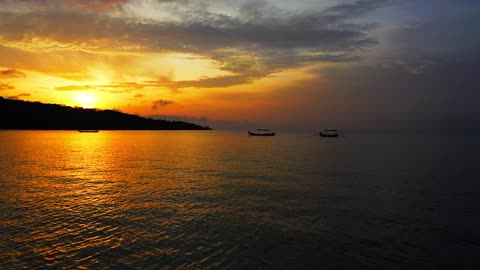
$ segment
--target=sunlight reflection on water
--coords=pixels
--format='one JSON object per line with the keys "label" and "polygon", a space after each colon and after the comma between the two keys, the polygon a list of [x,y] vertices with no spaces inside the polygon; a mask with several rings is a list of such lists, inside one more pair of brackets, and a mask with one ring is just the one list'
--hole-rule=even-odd
{"label": "sunlight reflection on water", "polygon": [[[347,267],[364,268],[422,266],[433,269],[440,264],[453,265],[461,260],[467,266],[477,266],[478,260],[472,255],[479,251],[480,238],[475,228],[480,224],[476,216],[479,212],[477,174],[473,161],[465,156],[464,147],[450,137],[436,137],[380,135],[355,135],[337,140],[326,140],[307,134],[286,134],[271,138],[254,138],[236,132],[136,131],[102,131],[98,133],[80,133],[72,131],[9,131],[0,133],[0,251],[0,269],[27,268],[31,269],[54,268],[123,269],[190,268],[324,268]],[[472,137],[461,137],[472,150],[479,146]],[[456,166],[444,166],[454,161],[458,162]],[[455,256],[440,256],[447,251]]]}

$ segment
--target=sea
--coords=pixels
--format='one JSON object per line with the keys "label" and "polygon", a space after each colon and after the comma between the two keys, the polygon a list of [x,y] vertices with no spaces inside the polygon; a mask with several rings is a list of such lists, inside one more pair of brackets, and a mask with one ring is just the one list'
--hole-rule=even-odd
{"label": "sea", "polygon": [[347,132],[340,138],[323,138],[311,133],[281,133],[273,137],[251,137],[246,132],[220,131],[102,131],[95,133],[81,133],[77,131],[0,131],[0,269],[480,269],[480,134],[452,133]]}

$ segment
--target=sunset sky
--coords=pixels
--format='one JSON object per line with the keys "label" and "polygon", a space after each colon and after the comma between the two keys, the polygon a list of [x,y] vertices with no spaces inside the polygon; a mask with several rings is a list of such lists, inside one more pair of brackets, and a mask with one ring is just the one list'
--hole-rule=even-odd
{"label": "sunset sky", "polygon": [[0,0],[0,97],[105,109],[115,109],[123,112],[168,119],[183,120],[211,126],[215,129],[237,129],[256,127],[290,130],[315,130],[325,128],[358,129],[476,129],[480,126],[480,99],[478,79],[480,75],[480,1],[474,0],[148,0]]}

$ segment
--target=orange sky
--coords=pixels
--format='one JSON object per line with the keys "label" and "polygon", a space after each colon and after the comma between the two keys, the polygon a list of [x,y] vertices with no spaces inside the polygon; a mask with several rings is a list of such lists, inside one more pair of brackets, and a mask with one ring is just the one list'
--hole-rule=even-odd
{"label": "orange sky", "polygon": [[[293,6],[290,1],[224,0],[173,1],[159,0],[72,0],[18,1],[0,0],[0,97],[95,108],[113,109],[145,116],[171,117],[198,120],[262,123],[279,127],[308,128],[333,123],[356,123],[352,119],[363,115],[367,123],[375,113],[370,103],[376,100],[363,94],[375,82],[375,88],[383,87],[382,80],[365,74],[404,73],[415,84],[419,74],[428,73],[439,62],[434,58],[406,58],[401,55],[387,57],[385,52],[396,46],[392,37],[417,26],[405,19],[385,1],[349,1],[337,0],[320,1],[301,0]],[[404,107],[394,107],[396,111],[386,112],[394,115],[407,112]],[[385,104],[390,100],[383,100],[373,107],[393,108]],[[299,124],[299,120],[320,123],[309,125]],[[412,8],[409,3],[402,3],[402,8]],[[396,100],[395,94],[385,98]],[[378,92],[375,97],[384,95]]]}

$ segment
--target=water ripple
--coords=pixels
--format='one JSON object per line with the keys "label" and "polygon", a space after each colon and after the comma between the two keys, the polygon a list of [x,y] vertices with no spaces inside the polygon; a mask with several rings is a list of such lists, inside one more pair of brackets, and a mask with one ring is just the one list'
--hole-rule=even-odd
{"label": "water ripple", "polygon": [[[455,144],[446,150],[421,147],[426,143],[420,138],[413,138],[408,142],[416,145],[416,161],[408,162],[401,137],[381,148],[378,143],[383,137],[371,141],[362,137],[326,142],[315,137],[287,136],[259,141],[239,134],[176,133],[148,132],[102,132],[87,138],[77,132],[4,132],[0,137],[0,269],[368,269],[437,269],[477,269],[480,263],[476,255],[480,250],[478,186],[471,175],[471,164],[462,164],[463,168],[438,167],[431,159],[436,156],[449,157],[441,152],[455,150]],[[462,175],[468,185],[453,180],[452,176]],[[433,183],[429,171],[436,171],[435,176],[445,175]]]}

